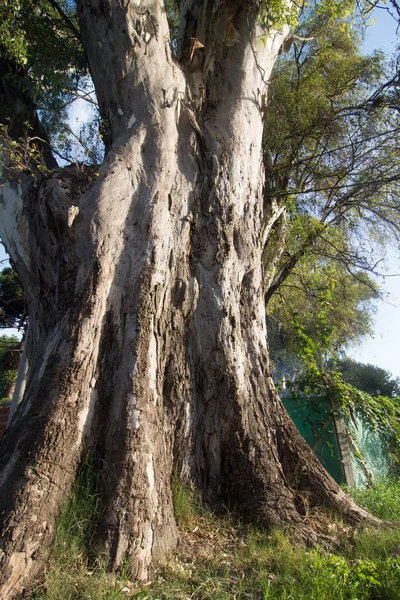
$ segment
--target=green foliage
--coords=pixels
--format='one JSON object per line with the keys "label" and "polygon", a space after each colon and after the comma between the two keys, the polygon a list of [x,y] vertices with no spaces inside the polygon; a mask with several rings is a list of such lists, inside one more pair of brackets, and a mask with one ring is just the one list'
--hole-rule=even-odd
{"label": "green foliage", "polygon": [[276,204],[283,213],[268,240],[264,256],[267,287],[267,311],[269,342],[277,381],[283,377],[296,379],[308,370],[308,381],[312,364],[313,377],[321,380],[327,361],[371,331],[374,303],[379,296],[377,285],[368,274],[377,268],[376,252],[383,252],[383,245],[397,238],[399,229],[398,182],[398,118],[386,104],[374,107],[370,101],[373,85],[378,86],[385,77],[385,67],[380,53],[365,57],[359,54],[361,27],[349,17],[352,10],[351,3],[342,5],[343,13],[337,13],[334,2],[326,2],[324,6],[307,4],[303,9],[288,52],[281,55],[271,83],[270,98],[265,125],[266,205]]}
{"label": "green foliage", "polygon": [[6,159],[3,163],[3,152],[0,158],[0,163],[10,171],[16,173],[20,177],[22,173],[36,174],[39,169],[44,175],[50,171],[47,167],[40,147],[44,140],[35,135],[31,130],[30,124],[26,122],[24,125],[26,129],[25,134],[18,139],[14,139],[10,134],[10,125],[4,124],[0,124],[0,137],[2,145],[7,151]]}
{"label": "green foliage", "polygon": [[284,0],[266,0],[259,2],[260,12],[260,21],[262,26],[266,29],[274,29],[278,30],[287,24],[294,30],[298,25],[300,20],[306,18],[308,23],[318,24],[320,26],[329,21],[334,20],[343,31],[351,30],[351,24],[357,5],[354,0],[328,0],[304,1],[300,3],[294,2],[287,2]]}
{"label": "green foliage", "polygon": [[9,392],[11,387],[15,381],[17,376],[17,370],[3,370],[0,363],[0,398],[3,403],[11,399],[10,393]]}
{"label": "green foliage", "polygon": [[180,6],[181,2],[176,0],[165,0],[164,4],[167,14],[170,31],[170,40],[175,51],[176,49],[180,25]]}
{"label": "green foliage", "polygon": [[272,28],[278,30],[282,29],[283,26],[288,25],[295,27],[297,24],[298,7],[296,3],[291,3],[284,0],[270,0],[267,2],[260,2],[260,22],[263,28],[267,30]]}
{"label": "green foliage", "polygon": [[21,2],[12,0],[4,0],[0,13],[0,44],[7,49],[7,53],[19,64],[23,65],[27,63],[27,45],[24,33],[18,26],[18,23],[21,11]]}
{"label": "green foliage", "polygon": [[7,328],[20,326],[25,309],[25,304],[23,290],[16,271],[11,267],[5,267],[0,273],[0,328]]}
{"label": "green foliage", "polygon": [[[298,314],[293,314],[291,324],[293,337],[292,341],[292,347],[299,358],[296,365],[297,370],[295,373],[292,365],[292,379],[287,382],[287,386],[294,396],[302,396],[306,395],[326,398],[332,406],[338,406],[344,416],[351,420],[353,410],[360,410],[366,418],[371,428],[380,431],[386,439],[388,457],[391,459],[393,471],[397,472],[400,465],[400,399],[388,397],[381,395],[372,395],[355,387],[343,379],[342,374],[337,368],[335,358],[326,359],[332,356],[332,339],[338,322],[327,317],[332,296],[329,290],[319,298],[319,311],[314,316],[314,331],[310,334],[306,329],[304,323],[300,321]],[[280,372],[276,371],[275,378],[278,382],[280,377],[288,375],[282,365]],[[274,354],[272,350],[272,359]]]}
{"label": "green foliage", "polygon": [[[374,531],[363,535],[365,544],[359,547],[357,537],[348,544],[348,551],[332,553],[325,552],[321,549],[307,550],[297,546],[281,532],[263,532],[257,530],[236,534],[236,544],[220,554],[202,560],[180,561],[163,570],[161,578],[133,597],[150,600],[190,598],[197,600],[261,598],[273,600],[329,600],[333,597],[339,600],[400,600],[400,562],[398,558],[390,558],[390,554],[399,542],[399,533],[384,537],[386,543],[377,545],[378,532]],[[346,538],[347,530],[338,525],[342,532],[342,540]],[[367,550],[373,555],[370,559]]]}
{"label": "green foliage", "polygon": [[400,378],[395,378],[386,370],[370,364],[363,364],[346,357],[337,361],[335,368],[341,372],[344,381],[350,384],[360,390],[366,392],[372,396],[385,396],[391,398],[400,397]]}
{"label": "green foliage", "polygon": [[62,565],[54,567],[47,576],[45,587],[46,589],[37,589],[31,600],[113,600],[126,598],[126,594],[120,591],[124,588],[123,583],[106,573],[105,570],[93,572],[86,571],[83,567],[72,560],[68,560]]}
{"label": "green foliage", "polygon": [[102,514],[100,466],[98,459],[93,451],[89,450],[86,455],[85,461],[81,467],[70,497],[62,509],[58,525],[54,551],[56,556],[62,556],[66,547],[70,548],[77,553],[82,553],[88,557],[93,553],[97,525]]}
{"label": "green foliage", "polygon": [[60,75],[66,75],[67,69],[72,68],[82,68],[82,52],[77,35],[78,23],[75,2],[68,0],[58,0],[57,4],[64,14],[65,20],[51,3],[45,0],[3,0],[0,9],[0,46],[2,55],[18,65],[29,69],[30,83],[35,86],[36,91],[40,92],[40,86],[46,87],[60,84]]}
{"label": "green foliage", "polygon": [[[202,523],[202,526],[206,526],[211,527],[214,521],[214,515],[204,507],[201,499],[198,493],[197,493],[175,473],[172,475],[171,486],[172,496],[174,511],[174,515],[177,523],[181,530],[186,531],[192,531],[198,524]],[[220,520],[220,525],[223,523]]]}
{"label": "green foliage", "polygon": [[[11,129],[20,118],[21,107],[25,104],[31,110],[33,106],[40,111],[41,122],[56,149],[63,158],[72,162],[77,159],[77,146],[83,145],[85,158],[91,162],[99,161],[102,153],[98,129],[97,107],[95,108],[93,121],[85,126],[80,136],[73,133],[68,126],[68,109],[77,97],[87,97],[94,103],[90,90],[92,86],[87,75],[87,67],[85,54],[79,38],[79,27],[76,9],[76,3],[70,0],[59,0],[53,3],[46,0],[20,0],[16,2],[6,0],[0,7],[0,53],[2,88],[4,92],[0,109],[0,122]],[[13,152],[20,160],[22,144],[31,151],[30,144],[26,144],[26,137],[33,137],[29,134],[23,138],[14,140],[18,145]],[[21,102],[10,101],[10,96],[18,95]]]}
{"label": "green foliage", "polygon": [[21,341],[14,336],[0,336],[0,399],[3,401],[9,400],[9,391],[16,378],[20,356]]}
{"label": "green foliage", "polygon": [[[386,442],[386,451],[392,472],[397,475],[400,471],[400,399],[381,396],[372,396],[344,382],[340,372],[334,370],[326,371],[318,368],[311,359],[307,366],[305,374],[290,386],[292,393],[303,395],[313,395],[327,398],[331,405],[337,407],[345,418],[351,420],[355,410],[360,410],[372,429],[378,431]],[[356,451],[355,456],[362,461],[363,457]]]}
{"label": "green foliage", "polygon": [[322,8],[317,4],[306,5],[299,19],[299,24],[278,63],[271,86],[265,129],[266,207],[277,206],[282,215],[274,227],[275,236],[269,238],[264,258],[269,286],[267,290],[270,347],[277,381],[283,376],[292,380],[292,392],[329,398],[348,416],[358,407],[370,419],[371,425],[386,433],[389,453],[397,460],[398,452],[400,415],[396,401],[386,397],[374,398],[344,382],[334,363],[338,353],[370,331],[373,312],[373,300],[379,296],[377,286],[368,274],[377,270],[376,254],[383,251],[384,245],[398,239],[400,209],[398,199],[400,172],[398,168],[399,129],[398,114],[386,100],[376,103],[370,99],[388,77],[382,55],[361,56],[359,50],[362,29],[352,15],[353,6],[343,3],[343,12],[337,12],[334,2],[326,2]]}
{"label": "green foliage", "polygon": [[[345,380],[338,369],[341,363],[337,363],[337,340],[344,341],[338,333],[343,326],[346,316],[336,312],[336,305],[340,306],[343,301],[347,308],[346,288],[340,288],[339,298],[334,299],[334,293],[337,285],[336,280],[331,279],[328,286],[316,296],[316,304],[312,304],[309,298],[301,311],[290,313],[290,321],[285,323],[286,341],[288,345],[284,346],[285,338],[281,347],[277,346],[276,339],[270,337],[271,356],[275,364],[275,381],[279,382],[283,378],[290,380],[285,383],[294,397],[314,396],[326,398],[331,406],[338,407],[344,417],[351,420],[355,410],[360,410],[373,430],[380,432],[386,443],[386,451],[393,472],[398,473],[400,469],[400,398],[388,397],[380,393],[372,395],[355,387]],[[376,368],[376,374],[383,375],[382,391],[391,391],[390,396],[397,392],[397,386],[389,385],[397,382],[387,381],[388,374]],[[290,354],[287,349],[297,357],[290,362],[285,361]],[[375,386],[377,379],[365,383]],[[356,457],[362,459],[356,450]],[[306,290],[312,289],[306,286]],[[374,387],[376,393],[378,388]]]}
{"label": "green foliage", "polygon": [[377,296],[376,284],[364,273],[359,273],[356,278],[349,274],[343,264],[304,259],[273,295],[267,307],[268,336],[271,356],[273,364],[275,381],[279,381],[283,378],[293,380],[304,374],[312,360],[316,369],[324,370],[329,360],[349,344],[356,342],[371,331],[375,300]]}
{"label": "green foliage", "polygon": [[[326,555],[315,551],[307,556],[301,556],[299,563],[290,565],[283,576],[279,577],[278,582],[272,582],[267,578],[263,598],[270,599],[322,600],[334,597],[338,599],[349,600],[387,598],[388,596],[381,595],[382,581],[387,579],[389,572],[392,577],[392,569],[389,561],[379,561],[359,560],[352,564],[343,557],[334,555]],[[400,570],[398,565],[394,572],[397,576],[391,587],[392,594],[399,581]],[[395,594],[394,598],[398,598],[397,591]]]}

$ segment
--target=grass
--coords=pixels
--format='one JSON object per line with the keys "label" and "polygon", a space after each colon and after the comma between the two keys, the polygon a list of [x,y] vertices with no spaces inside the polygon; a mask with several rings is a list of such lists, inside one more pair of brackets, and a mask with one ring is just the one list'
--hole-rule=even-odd
{"label": "grass", "polygon": [[[63,511],[45,587],[34,596],[38,600],[85,600],[134,598],[142,600],[292,600],[400,600],[400,530],[389,529],[354,531],[339,521],[330,524],[330,535],[340,541],[341,551],[329,552],[321,548],[308,549],[294,544],[282,531],[267,532],[246,527],[230,517],[222,518],[209,513],[189,488],[174,477],[172,489],[176,517],[181,530],[181,541],[176,555],[155,572],[152,583],[139,589],[129,581],[129,572],[112,575],[105,570],[106,561],[94,560],[94,531],[101,516],[100,485],[96,475],[96,467],[88,463],[70,501]],[[374,490],[352,491],[358,502],[384,518],[399,519],[399,482],[386,482],[378,485]],[[390,506],[390,512],[381,513],[382,506]],[[329,520],[320,513],[313,518]]]}
{"label": "grass", "polygon": [[365,508],[375,515],[385,520],[400,522],[400,479],[391,479],[385,478],[380,480],[372,487],[364,489],[352,489],[347,492],[354,498],[357,503]]}
{"label": "grass", "polygon": [[177,561],[162,572],[152,587],[133,597],[149,600],[195,599],[200,600],[243,600],[247,598],[271,600],[380,600],[400,600],[400,559],[388,557],[386,548],[384,554],[372,560],[364,557],[353,559],[346,556],[324,552],[320,548],[308,551],[303,548],[293,546],[288,538],[280,531],[269,534],[253,531],[239,540],[238,546],[232,554],[212,557],[191,562],[183,560]]}
{"label": "grass", "polygon": [[[360,600],[400,600],[400,560],[395,554],[400,545],[400,531],[390,529],[354,531],[339,521],[331,525],[332,537],[337,537],[342,544],[341,551],[334,553],[318,548],[312,550],[296,545],[281,531],[266,532],[241,526],[228,519],[222,520],[207,514],[189,488],[174,481],[174,498],[179,500],[177,515],[182,532],[182,541],[178,556],[162,569],[151,586],[132,596],[142,600],[171,600],[175,599],[212,600],[251,599],[258,600]],[[361,492],[357,491],[359,503],[366,505],[367,491]],[[391,492],[397,496],[397,488],[393,487]]]}
{"label": "grass", "polygon": [[70,498],[61,511],[53,550],[49,561],[49,565],[44,586],[36,590],[33,596],[34,600],[110,600],[121,598],[120,590],[123,586],[114,575],[108,574],[106,570],[106,562],[96,555],[95,536],[97,525],[102,516],[100,469],[95,454],[89,451],[80,471]]}
{"label": "grass", "polygon": [[175,472],[174,473],[171,484],[175,518],[182,529],[185,530],[195,526],[195,523],[199,517],[204,516],[205,512],[203,509],[201,502],[192,491],[189,486],[179,479]]}

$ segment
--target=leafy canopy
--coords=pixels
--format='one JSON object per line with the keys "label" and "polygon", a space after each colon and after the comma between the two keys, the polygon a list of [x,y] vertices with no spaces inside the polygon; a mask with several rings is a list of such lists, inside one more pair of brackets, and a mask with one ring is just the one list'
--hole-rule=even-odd
{"label": "leafy canopy", "polygon": [[334,358],[348,346],[357,342],[364,336],[371,333],[374,311],[374,302],[377,296],[377,287],[367,274],[360,272],[357,279],[349,274],[341,263],[324,261],[317,261],[314,256],[308,260],[304,259],[299,267],[291,273],[285,282],[272,297],[268,306],[267,316],[269,345],[274,369],[275,382],[279,382],[283,379],[295,380],[305,374],[311,362],[315,369],[322,373]]}
{"label": "leafy canopy", "polygon": [[[265,132],[266,203],[274,202],[284,209],[286,240],[286,249],[274,274],[270,294],[277,289],[304,254],[313,251],[319,255],[342,261],[349,270],[378,272],[379,261],[375,259],[377,249],[383,257],[382,247],[399,239],[400,207],[399,114],[383,100],[377,104],[375,92],[389,76],[383,55],[377,52],[369,56],[359,55],[361,29],[355,25],[352,29],[344,29],[335,20],[324,18],[322,24],[318,15],[315,19],[309,18],[300,24],[289,52],[280,58],[270,88],[270,101],[266,115]],[[271,247],[266,254],[266,270],[271,257]]]}
{"label": "leafy canopy", "polygon": [[344,381],[357,388],[358,390],[366,392],[372,396],[385,396],[391,398],[400,397],[400,379],[394,377],[386,370],[370,364],[363,364],[349,358],[344,358],[339,360],[335,366],[337,370],[341,372]]}
{"label": "leafy canopy", "polygon": [[12,126],[15,120],[19,120],[18,108],[22,105],[15,102],[16,94],[25,106],[33,106],[39,111],[41,122],[50,138],[57,142],[54,149],[62,151],[68,124],[68,108],[77,96],[87,93],[87,70],[85,53],[81,44],[75,3],[70,0],[61,0],[57,2],[53,0],[4,0],[0,6],[0,92],[2,104],[0,108],[0,123]]}

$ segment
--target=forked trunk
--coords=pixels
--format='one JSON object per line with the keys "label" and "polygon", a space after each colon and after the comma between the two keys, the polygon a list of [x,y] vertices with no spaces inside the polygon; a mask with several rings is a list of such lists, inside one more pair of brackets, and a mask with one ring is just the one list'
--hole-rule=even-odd
{"label": "forked trunk", "polygon": [[135,577],[146,579],[150,566],[176,545],[177,531],[173,513],[170,482],[174,469],[192,483],[215,509],[228,504],[263,524],[289,524],[309,536],[298,492],[307,492],[310,504],[326,504],[355,520],[363,516],[320,466],[286,414],[275,391],[270,373],[265,326],[261,261],[263,220],[261,140],[265,85],[284,35],[273,33],[262,43],[255,9],[243,2],[214,3],[186,2],[181,65],[171,56],[165,12],[159,2],[81,1],[82,30],[104,121],[108,129],[108,153],[99,171],[77,166],[55,171],[41,182],[27,178],[0,188],[4,220],[3,238],[23,281],[30,307],[29,370],[24,399],[2,444],[0,513],[3,517],[2,599],[17,597],[42,567],[42,549],[52,542],[59,506],[68,496],[86,446],[95,446],[104,466],[105,517],[99,532],[114,568],[131,555]]}

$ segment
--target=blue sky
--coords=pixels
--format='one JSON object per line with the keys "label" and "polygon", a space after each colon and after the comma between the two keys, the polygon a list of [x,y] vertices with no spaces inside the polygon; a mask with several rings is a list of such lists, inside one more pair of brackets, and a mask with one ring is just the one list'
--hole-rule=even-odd
{"label": "blue sky", "polygon": [[390,15],[387,10],[381,9],[375,9],[373,13],[373,21],[375,22],[368,27],[365,41],[362,48],[365,53],[371,52],[375,49],[382,49],[387,55],[396,51],[396,44],[399,40],[396,34],[396,29],[397,23]]}
{"label": "blue sky", "polygon": [[[346,354],[360,362],[373,364],[388,370],[396,377],[400,377],[400,276],[393,276],[400,273],[400,248],[393,248],[389,253],[386,266],[387,272],[387,278],[378,280],[381,287],[387,293],[385,301],[378,303],[373,337],[366,337],[361,344],[348,350]],[[376,23],[368,29],[366,40],[363,46],[364,53],[370,52],[376,48],[381,48],[387,53],[394,52],[399,39],[396,33],[396,23],[385,10],[375,10]],[[77,114],[75,110],[71,116],[72,126],[76,119],[82,121],[82,114]],[[6,256],[0,244],[0,261]]]}

